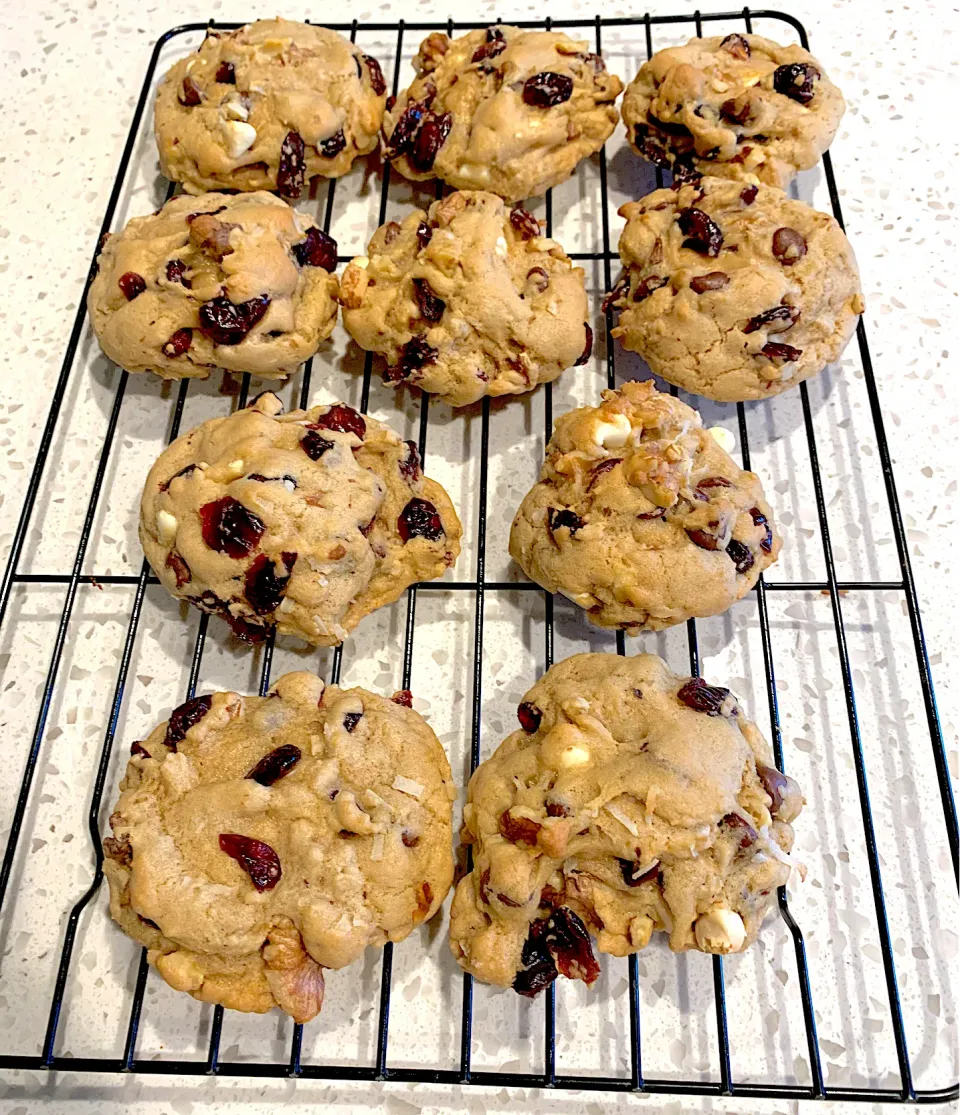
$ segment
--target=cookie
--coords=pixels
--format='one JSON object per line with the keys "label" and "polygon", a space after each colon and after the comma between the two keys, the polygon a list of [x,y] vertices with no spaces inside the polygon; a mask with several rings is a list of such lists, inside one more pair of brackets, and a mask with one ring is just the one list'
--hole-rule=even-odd
{"label": "cookie", "polygon": [[632,635],[723,612],[752,589],[761,573],[775,561],[782,545],[757,475],[741,470],[704,427],[697,412],[678,399],[657,391],[652,381],[625,383],[619,391],[604,390],[601,406],[579,408],[557,419],[539,482],[527,493],[514,519],[510,537],[510,553],[529,578],[551,592],[560,592],[584,609],[590,622],[602,627],[619,628]]}
{"label": "cookie", "polygon": [[770,186],[749,185],[717,178],[705,178],[677,189],[658,190],[618,210],[627,220],[618,245],[624,269],[606,303],[622,311],[613,333],[626,348],[640,354],[655,373],[682,389],[719,401],[732,402],[772,397],[817,374],[841,356],[864,308],[856,262],[850,244],[836,220]]}
{"label": "cookie", "polygon": [[281,677],[264,698],[221,691],[187,701],[143,741],[135,743],[110,821],[112,835],[103,841],[112,916],[127,934],[148,949],[148,959],[168,984],[200,1000],[259,1014],[277,1006],[300,1023],[318,1014],[324,997],[324,969],[339,969],[360,959],[367,947],[401,941],[439,909],[453,878],[451,804],[456,795],[446,755],[434,732],[400,692],[391,701],[362,689],[327,686],[311,673],[294,672]]}
{"label": "cookie", "polygon": [[376,231],[365,256],[352,260],[343,274],[341,289],[344,327],[362,348],[383,354],[389,365],[384,375],[388,382],[406,382],[438,395],[453,406],[464,406],[483,397],[522,393],[557,377],[566,368],[586,361],[592,348],[583,270],[573,264],[557,242],[541,235],[538,222],[520,206],[510,209],[492,192],[457,191],[431,205],[429,213],[414,211],[400,224],[391,221]]}
{"label": "cookie", "polygon": [[771,748],[727,689],[673,673],[659,657],[581,654],[554,665],[526,695],[517,712],[522,728],[508,736],[470,779],[462,838],[473,847],[473,870],[458,883],[451,910],[450,943],[459,965],[481,980],[533,995],[561,974],[593,983],[600,971],[591,946],[591,935],[602,953],[624,957],[645,947],[654,931],[666,932],[671,950],[738,953],[755,941],[764,917],[790,875],[793,822],[803,803],[797,784],[774,768]]}
{"label": "cookie", "polygon": [[314,177],[335,178],[348,173],[354,160],[376,148],[385,104],[386,85],[378,62],[339,34],[322,27],[280,19],[257,21],[232,32],[210,31],[198,50],[176,63],[165,76],[158,90],[155,111],[155,129],[162,173],[193,195],[227,188],[242,191],[273,190],[288,198],[298,197],[306,179]]}
{"label": "cookie", "polygon": [[511,203],[540,194],[570,177],[579,162],[599,150],[620,119],[614,102],[622,89],[621,79],[607,72],[602,57],[590,51],[588,43],[557,32],[525,31],[515,27],[498,25],[453,39],[436,31],[423,41],[413,63],[417,75],[410,87],[402,92],[384,119],[384,155],[408,178],[419,181],[438,177],[456,189],[490,190]]}
{"label": "cookie", "polygon": [[106,356],[130,372],[152,372],[166,379],[206,378],[216,366],[271,379],[291,375],[333,332],[337,314],[337,245],[313,220],[267,192],[242,195],[209,194],[199,198],[179,195],[151,216],[132,218],[120,233],[108,237],[97,260],[98,271],[88,294],[88,313],[95,333]]}
{"label": "cookie", "polygon": [[139,536],[147,559],[167,591],[209,613],[221,615],[241,640],[256,643],[274,629],[319,646],[338,645],[368,612],[396,600],[413,583],[440,577],[458,558],[462,526],[442,486],[423,475],[415,443],[403,441],[385,425],[340,403],[282,414],[282,404],[275,394],[265,391],[246,408],[226,417],[209,420],[176,439],[160,456],[148,475],[141,503]]}
{"label": "cookie", "polygon": [[798,45],[783,46],[757,35],[730,34],[725,37],[693,38],[684,46],[660,50],[644,65],[625,91],[622,113],[631,147],[642,157],[673,172],[674,177],[686,182],[700,174],[786,187],[798,172],[813,167],[833,140],[846,106],[842,94],[826,75],[820,63]]}

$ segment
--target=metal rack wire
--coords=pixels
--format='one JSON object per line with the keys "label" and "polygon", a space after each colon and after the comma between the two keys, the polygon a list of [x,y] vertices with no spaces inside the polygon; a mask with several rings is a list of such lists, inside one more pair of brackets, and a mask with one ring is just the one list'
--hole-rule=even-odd
{"label": "metal rack wire", "polygon": [[[295,1025],[287,1062],[228,1062],[219,1056],[224,1010],[215,1008],[206,1059],[138,1059],[137,1046],[148,968],[142,953],[120,1058],[77,1057],[57,1054],[58,1029],[82,912],[102,886],[102,858],[98,819],[147,588],[157,582],[144,561],[138,576],[83,573],[129,376],[119,377],[72,568],[68,573],[29,573],[18,571],[57,431],[85,322],[85,296],[93,275],[93,262],[74,322],[0,588],[0,626],[5,620],[12,590],[20,583],[67,586],[37,717],[0,870],[0,908],[4,901],[22,836],[35,775],[79,587],[89,583],[135,587],[107,725],[91,794],[87,822],[96,860],[93,882],[68,914],[42,1049],[35,1055],[0,1054],[0,1068],[227,1075],[399,1081],[755,1097],[935,1103],[958,1097],[958,1086],[923,1091],[915,1087],[900,998],[841,599],[844,590],[899,592],[908,616],[954,875],[958,865],[957,820],[907,545],[864,324],[858,324],[857,337],[899,563],[899,580],[842,581],[837,576],[807,384],[799,387],[826,573],[825,581],[759,582],[756,591],[771,731],[777,766],[784,767],[767,593],[819,591],[829,593],[888,1001],[900,1080],[900,1088],[836,1087],[825,1085],[804,937],[781,887],[778,897],[780,914],[792,937],[810,1067],[810,1085],[745,1083],[732,1078],[723,959],[712,958],[718,1052],[718,1080],[651,1079],[644,1075],[640,986],[637,956],[628,958],[631,1069],[627,1076],[569,1076],[556,1071],[556,987],[544,993],[544,1057],[542,1073],[483,1072],[472,1068],[473,982],[463,976],[458,1069],[400,1068],[388,1063],[393,945],[383,949],[375,1061],[368,1066],[305,1063],[301,1055],[304,1027]],[[545,597],[543,668],[552,664],[554,651],[553,599],[533,584],[485,580],[490,403],[482,403],[475,579],[418,584],[408,590],[401,686],[409,687],[413,661],[418,593],[434,590],[461,592],[474,600],[470,757],[473,770],[480,756],[485,597],[491,592],[536,593]],[[591,28],[600,53],[605,28],[643,28],[648,56],[652,51],[652,26],[691,23],[699,36],[706,22],[740,20],[750,32],[753,18],[776,19],[793,27],[805,48],[807,36],[799,21],[781,12],[744,10],[737,12],[552,22],[553,28]],[[149,98],[161,49],[175,36],[209,26],[232,28],[238,24],[195,24],[172,29],[155,44],[101,227],[101,236],[112,225]],[[329,26],[355,39],[359,30],[396,33],[393,94],[398,88],[405,34],[455,29],[453,23],[368,23]],[[599,163],[603,250],[575,256],[601,264],[606,289],[611,287],[611,251],[606,158],[601,151]],[[208,616],[200,617],[185,699],[194,696],[204,650]],[[843,223],[832,163],[826,154],[823,167],[834,215]],[[173,413],[171,440],[179,431],[190,380],[180,382]],[[744,406],[736,409],[744,468],[751,466]],[[700,656],[695,621],[687,629],[691,673],[699,673]],[[607,310],[607,385],[615,386],[616,349],[610,341],[611,318]],[[263,654],[259,692],[269,689],[274,646],[270,639]],[[422,459],[427,453],[429,407],[425,399],[420,405],[419,448]],[[391,169],[386,166],[381,187],[378,225],[385,220]],[[367,354],[360,409],[366,410],[370,397],[372,357]],[[546,439],[552,431],[552,387],[543,389]],[[301,373],[300,406],[309,405],[311,363]],[[324,227],[329,230],[337,182],[328,186]],[[332,656],[331,682],[340,681],[341,647]],[[246,404],[250,377],[244,377],[237,406]],[[551,233],[553,214],[550,194],[546,200],[547,234]],[[551,20],[519,26],[550,29]],[[616,651],[624,653],[623,632],[619,632]],[[458,23],[461,32],[484,24]]]}

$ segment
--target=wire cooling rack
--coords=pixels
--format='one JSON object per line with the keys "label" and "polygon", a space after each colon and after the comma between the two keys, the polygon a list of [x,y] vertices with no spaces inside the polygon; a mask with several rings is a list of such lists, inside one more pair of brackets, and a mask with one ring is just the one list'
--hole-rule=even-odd
{"label": "wire cooling rack", "polygon": [[[736,406],[733,426],[744,466],[761,470],[797,555],[780,560],[788,580],[762,579],[736,620],[701,621],[637,644],[699,674],[703,646],[712,676],[738,679],[767,710],[776,760],[828,804],[809,803],[797,826],[801,852],[815,861],[813,899],[779,890],[780,923],[768,923],[754,959],[680,956],[655,945],[624,962],[606,958],[598,989],[554,985],[532,1004],[473,984],[446,955],[441,925],[424,947],[414,937],[339,978],[319,1019],[308,1026],[225,1014],[166,989],[103,913],[101,831],[125,761],[126,745],[204,683],[266,690],[279,669],[303,664],[339,682],[345,648],[300,661],[271,640],[256,652],[239,652],[205,615],[174,613],[134,542],[136,494],[150,460],[184,426],[246,403],[252,382],[164,385],[117,370],[96,355],[80,304],[57,382],[0,590],[0,668],[13,678],[41,650],[37,693],[21,701],[23,778],[2,804],[10,820],[0,876],[2,1068],[355,1079],[783,1098],[934,1102],[957,1098],[955,1004],[942,945],[956,924],[957,821],[909,557],[864,325],[858,325],[859,366],[764,403]],[[420,453],[459,502],[467,533],[460,570],[472,565],[474,579],[419,584],[347,646],[349,683],[367,684],[364,662],[379,655],[380,687],[431,691],[430,671],[459,670],[460,695],[436,684],[431,716],[464,780],[510,726],[504,709],[557,657],[582,649],[626,650],[624,636],[586,630],[579,612],[518,577],[503,553],[510,514],[539,468],[557,394],[583,372],[564,402],[588,401],[643,368],[609,341],[610,313],[595,362],[522,401],[484,402],[457,415],[413,392],[395,398],[374,381],[371,357],[353,353],[328,388],[418,430]],[[628,182],[623,200],[664,184],[661,172],[609,154],[610,144],[571,184],[547,195],[537,211],[586,271],[595,306],[612,283],[614,197],[624,176],[650,175],[644,188]],[[625,78],[671,35],[744,29],[808,42],[802,25],[789,14],[741,12],[553,22],[617,60]],[[148,119],[155,82],[173,58],[187,52],[210,23],[174,28],[153,49],[100,233],[162,201]],[[379,183],[356,172],[313,200],[347,261],[386,218],[396,190],[417,195],[386,168]],[[394,94],[423,32],[464,32],[480,23],[356,23],[331,25],[391,66]],[[153,702],[144,699],[152,641],[168,646],[167,661],[189,664]],[[77,681],[94,707],[78,760],[65,750],[78,719],[66,693]],[[289,404],[310,406],[316,357],[291,383]],[[116,634],[113,651],[79,667],[77,646]],[[821,182],[842,225],[838,188],[828,154]],[[87,496],[73,523],[61,508],[71,485]],[[337,207],[354,191],[369,211],[359,223]],[[730,422],[733,411],[693,399],[707,417]],[[436,1052],[424,1033],[435,1021],[446,1035]],[[45,571],[46,554],[56,549],[64,572]],[[861,423],[838,449],[829,434]],[[73,428],[92,412],[95,435]],[[146,443],[142,466],[133,466],[138,439]],[[431,652],[447,625],[453,642]],[[460,705],[462,719],[446,721],[446,707]],[[42,878],[30,865],[47,856]],[[905,622],[901,643],[888,633]]]}

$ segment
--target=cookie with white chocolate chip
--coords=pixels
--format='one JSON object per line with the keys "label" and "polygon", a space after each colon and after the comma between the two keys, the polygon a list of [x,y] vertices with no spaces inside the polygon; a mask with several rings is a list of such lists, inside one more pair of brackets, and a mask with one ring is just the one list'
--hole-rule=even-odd
{"label": "cookie with white chocolate chip", "polygon": [[450,943],[458,963],[477,978],[532,996],[561,974],[592,984],[599,972],[590,937],[603,953],[624,957],[645,947],[655,931],[667,932],[670,948],[722,954],[742,951],[755,941],[764,917],[790,875],[793,822],[803,802],[797,783],[775,769],[769,745],[726,688],[674,674],[659,657],[580,654],[554,665],[526,695],[518,710],[521,725],[472,776],[461,837],[473,846],[473,870],[458,883],[451,910]]}
{"label": "cookie with white chocolate chip", "polygon": [[672,170],[675,178],[685,182],[699,174],[786,187],[798,171],[813,167],[832,141],[846,107],[841,92],[829,79],[820,63],[798,45],[784,46],[758,35],[730,34],[724,37],[692,38],[686,45],[660,50],[644,65],[625,91],[622,113],[631,147],[645,159]]}
{"label": "cookie with white chocolate chip", "polygon": [[837,221],[774,188],[708,177],[680,188],[658,190],[618,210],[627,219],[618,246],[624,269],[605,304],[620,310],[619,324],[611,331],[627,349],[639,353],[655,373],[681,388],[726,403],[772,397],[817,374],[839,358],[853,334],[864,305],[853,249]]}
{"label": "cookie with white chocolate chip", "polygon": [[259,1014],[277,1006],[301,1024],[318,1014],[324,998],[324,969],[339,969],[360,959],[367,947],[401,941],[439,909],[453,876],[451,804],[456,795],[446,755],[434,732],[400,692],[391,700],[358,688],[343,690],[303,671],[282,676],[264,698],[222,691],[188,700],[141,742],[134,743],[104,846],[111,914],[125,932],[148,949],[148,959],[168,984],[202,1001]]}
{"label": "cookie with white chocolate chip", "polygon": [[101,348],[110,359],[130,372],[151,372],[166,379],[206,378],[216,366],[272,379],[293,374],[333,332],[337,314],[337,243],[310,219],[270,193],[262,192],[240,195],[208,194],[200,198],[179,195],[150,216],[132,218],[119,234],[107,237],[98,259],[98,271],[88,294],[88,311]]}
{"label": "cookie with white chocolate chip", "polygon": [[158,458],[147,479],[141,503],[139,536],[148,560],[167,591],[209,613],[222,616],[241,640],[256,643],[274,629],[324,647],[339,644],[370,611],[396,600],[412,583],[439,577],[457,560],[462,526],[445,490],[423,474],[417,447],[376,420],[340,403],[285,413],[278,397],[267,391],[230,417],[211,419],[177,438]]}
{"label": "cookie with white chocolate chip", "polygon": [[539,195],[569,178],[580,161],[598,151],[615,127],[620,115],[614,103],[623,86],[618,76],[608,73],[600,55],[591,52],[588,43],[557,32],[527,31],[504,24],[470,32],[455,39],[436,31],[423,41],[414,62],[417,77],[400,95],[384,122],[384,154],[408,179],[423,180],[437,177],[458,189],[489,190],[512,202]]}
{"label": "cookie with white chocolate chip", "polygon": [[584,609],[591,623],[635,634],[721,613],[751,590],[762,572],[776,560],[782,545],[757,475],[740,469],[702,424],[698,413],[679,399],[657,391],[652,381],[625,383],[619,391],[605,390],[600,406],[579,408],[557,419],[539,481],[525,496],[511,528],[510,553],[528,576],[549,591],[560,592]]}
{"label": "cookie with white chocolate chip", "polygon": [[341,35],[322,27],[281,19],[260,20],[231,32],[211,30],[196,52],[178,61],[167,73],[158,90],[155,112],[155,129],[162,173],[192,194],[228,188],[242,191],[273,190],[288,198],[297,198],[306,180],[313,177],[336,178],[348,173],[355,159],[376,148],[386,97],[386,86],[379,63]]}
{"label": "cookie with white chocolate chip", "polygon": [[592,342],[582,268],[574,266],[557,242],[542,235],[537,219],[518,205],[509,210],[498,196],[489,192],[458,191],[432,204],[428,213],[416,209],[401,224],[390,222],[376,231],[365,256],[354,259],[342,275],[341,291],[344,327],[362,348],[380,353],[387,359],[386,381],[411,383],[457,407],[470,404],[484,397],[527,392],[589,358]]}

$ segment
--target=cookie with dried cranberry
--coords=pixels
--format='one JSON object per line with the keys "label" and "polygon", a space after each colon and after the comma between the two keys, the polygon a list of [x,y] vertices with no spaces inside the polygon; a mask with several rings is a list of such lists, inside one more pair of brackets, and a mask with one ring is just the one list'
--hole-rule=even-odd
{"label": "cookie with dried cranberry", "polygon": [[525,696],[517,711],[521,724],[475,772],[469,784],[462,838],[473,847],[473,870],[458,883],[451,910],[450,943],[458,963],[478,979],[534,996],[560,974],[592,984],[600,972],[590,938],[603,953],[624,957],[645,947],[655,931],[667,932],[670,948],[721,954],[742,951],[756,940],[763,919],[790,875],[794,820],[802,808],[798,784],[775,769],[771,748],[727,688],[674,674],[656,655],[625,657],[596,653],[576,655],[553,666]]}
{"label": "cookie with dried cranberry", "polygon": [[384,120],[383,154],[409,179],[420,180],[438,177],[457,189],[490,190],[512,203],[540,194],[569,178],[580,161],[598,151],[616,126],[620,114],[614,103],[623,86],[618,76],[608,73],[602,58],[591,51],[588,43],[557,32],[527,31],[499,24],[452,39],[436,31],[423,41],[413,63],[417,78],[399,96]]}
{"label": "cookie with dried cranberry", "polygon": [[361,348],[381,353],[387,361],[386,381],[411,383],[455,406],[465,406],[485,396],[525,393],[589,358],[592,345],[583,269],[575,267],[557,242],[542,235],[537,220],[518,205],[509,210],[496,194],[460,190],[432,204],[428,213],[416,210],[401,223],[391,222],[376,231],[365,255],[353,260],[344,271],[341,292],[344,326]]}
{"label": "cookie with dried cranberry", "polygon": [[833,140],[846,106],[842,95],[816,59],[798,45],[784,46],[758,35],[729,34],[725,37],[695,38],[683,46],[661,50],[645,63],[625,91],[622,113],[631,147],[642,157],[673,171],[675,177],[685,181],[700,174],[786,187],[798,172],[813,167]]}
{"label": "cookie with dried cranberry", "polygon": [[462,527],[445,490],[423,474],[416,444],[402,440],[385,425],[341,403],[285,413],[278,396],[266,391],[245,408],[227,417],[209,420],[176,439],[160,456],[147,478],[140,509],[140,539],[147,559],[169,592],[206,612],[222,616],[241,640],[257,643],[273,629],[323,647],[339,644],[368,613],[397,599],[412,583],[438,578],[457,561]]}
{"label": "cookie with dried cranberry", "polygon": [[619,391],[606,390],[601,405],[576,409],[557,419],[538,483],[526,494],[511,526],[510,552],[527,576],[551,592],[560,592],[585,610],[589,621],[601,627],[621,629],[632,635],[722,613],[747,594],[780,553],[781,540],[757,475],[741,470],[702,425],[700,415],[682,401],[657,391],[652,381],[625,383]]}
{"label": "cookie with dried cranberry", "polygon": [[386,86],[379,63],[341,35],[322,27],[281,19],[260,20],[231,32],[210,30],[199,48],[169,69],[158,90],[155,111],[155,131],[162,173],[193,195],[223,189],[246,191],[273,190],[288,198],[297,198],[305,182],[313,177],[336,178],[348,173],[355,159],[376,148],[386,97]]}
{"label": "cookie with dried cranberry", "polygon": [[334,330],[337,313],[337,244],[310,219],[268,192],[241,195],[209,194],[201,198],[177,196],[151,216],[132,218],[119,234],[108,237],[98,258],[98,271],[88,294],[88,309],[93,329],[106,356],[130,372],[151,372],[166,379],[206,378],[216,366],[269,379],[288,376],[313,355]]}
{"label": "cookie with dried cranberry", "polygon": [[657,375],[685,390],[727,403],[772,397],[817,374],[839,358],[855,330],[864,302],[854,253],[838,221],[773,187],[707,177],[677,189],[658,190],[618,210],[627,220],[618,245],[624,269],[606,303],[620,311],[619,323],[611,332],[627,349],[639,353]]}
{"label": "cookie with dried cranberry", "polygon": [[259,1014],[277,1006],[298,1022],[310,1021],[323,1006],[325,969],[339,969],[360,959],[367,948],[401,941],[439,909],[453,876],[451,806],[456,794],[445,752],[430,726],[396,694],[393,700],[362,690],[327,686],[311,673],[294,672],[280,678],[265,697],[219,692],[191,699],[133,748],[104,845],[111,914],[127,934],[148,949],[148,959],[168,984],[200,1000]]}

